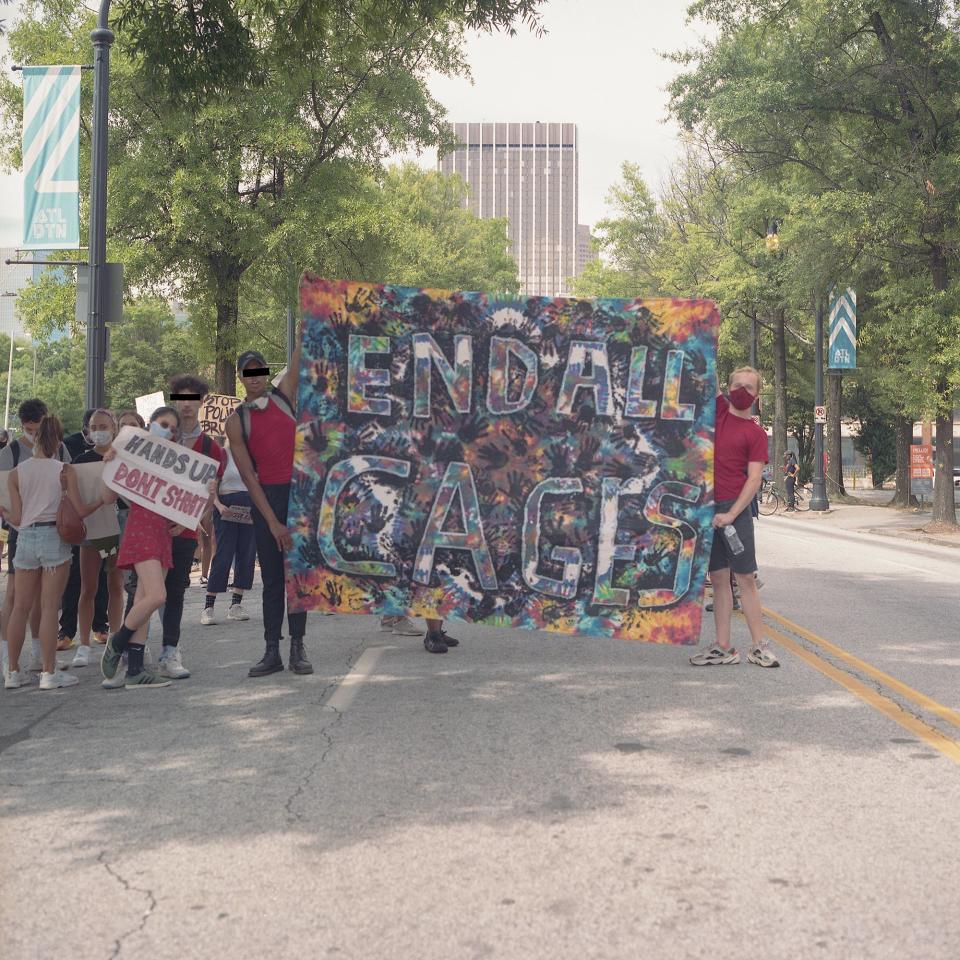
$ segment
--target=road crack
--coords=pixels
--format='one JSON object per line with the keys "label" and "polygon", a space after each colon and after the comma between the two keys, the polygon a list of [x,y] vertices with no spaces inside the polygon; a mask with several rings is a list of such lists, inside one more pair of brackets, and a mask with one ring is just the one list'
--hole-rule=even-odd
{"label": "road crack", "polygon": [[96,859],[102,865],[111,877],[121,884],[125,891],[141,894],[147,898],[147,908],[144,913],[139,924],[126,932],[114,941],[113,951],[110,955],[110,960],[115,960],[119,955],[125,942],[130,936],[143,931],[146,925],[157,906],[157,900],[152,890],[135,886],[112,867],[106,859],[107,850],[102,850]]}
{"label": "road crack", "polygon": [[348,654],[345,671],[323,687],[313,705],[333,712],[334,716],[330,721],[322,726],[318,732],[324,742],[324,746],[318,758],[307,770],[305,774],[287,799],[284,805],[288,821],[292,823],[303,822],[304,816],[294,808],[298,800],[311,784],[313,778],[324,763],[334,747],[333,731],[340,725],[343,719],[343,712],[324,703],[328,696],[350,673],[366,646],[365,642],[361,642],[357,647]]}

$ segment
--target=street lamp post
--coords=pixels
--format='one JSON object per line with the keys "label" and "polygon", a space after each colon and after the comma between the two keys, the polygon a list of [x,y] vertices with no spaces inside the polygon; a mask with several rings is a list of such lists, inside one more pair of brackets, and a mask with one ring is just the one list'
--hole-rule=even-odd
{"label": "street lamp post", "polygon": [[89,283],[87,338],[87,359],[86,406],[91,409],[103,406],[105,398],[104,373],[106,342],[104,312],[104,266],[106,262],[106,224],[109,75],[110,48],[115,36],[108,26],[110,0],[101,0],[96,28],[90,33],[94,49],[94,88],[91,157],[89,247],[88,251]]}
{"label": "street lamp post", "polygon": [[[830,508],[826,490],[824,464],[824,423],[815,423],[815,435],[814,472],[812,480],[812,491],[809,506],[811,511],[825,511]],[[823,361],[824,305],[822,296],[818,296],[816,310],[815,337],[815,405],[822,406],[824,402]]]}

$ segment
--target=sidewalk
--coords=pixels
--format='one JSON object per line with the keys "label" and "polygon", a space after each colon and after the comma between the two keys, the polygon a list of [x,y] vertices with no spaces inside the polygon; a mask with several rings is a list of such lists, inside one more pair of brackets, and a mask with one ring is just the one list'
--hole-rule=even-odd
{"label": "sidewalk", "polygon": [[[928,534],[922,529],[931,522],[931,510],[899,509],[884,505],[893,497],[893,490],[862,491],[880,502],[876,504],[862,503],[851,504],[835,501],[830,501],[830,509],[824,512],[800,511],[788,514],[779,511],[775,517],[791,522],[820,525],[840,530],[851,531],[898,538],[921,543],[960,548],[960,532]],[[768,518],[760,517],[759,523],[764,523]]]}

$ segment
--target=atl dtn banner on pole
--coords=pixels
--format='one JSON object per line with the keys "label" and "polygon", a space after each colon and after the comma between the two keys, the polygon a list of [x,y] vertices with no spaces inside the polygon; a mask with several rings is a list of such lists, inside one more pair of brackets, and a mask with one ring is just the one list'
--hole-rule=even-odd
{"label": "atl dtn banner on pole", "polygon": [[54,249],[75,248],[80,245],[79,226],[79,121],[81,68],[77,66],[23,67],[24,106],[23,111],[24,232],[23,246],[28,249]]}
{"label": "atl dtn banner on pole", "polygon": [[485,295],[322,280],[305,275],[300,288],[304,327],[299,392],[297,443],[289,513],[293,547],[286,558],[289,607],[351,613],[404,613],[484,624],[673,643],[695,643],[699,637],[702,593],[712,536],[717,310],[711,301],[648,300],[500,299]]}
{"label": "atl dtn banner on pole", "polygon": [[835,290],[830,294],[828,369],[856,369],[857,324],[856,301],[856,292],[850,287],[841,293]]}

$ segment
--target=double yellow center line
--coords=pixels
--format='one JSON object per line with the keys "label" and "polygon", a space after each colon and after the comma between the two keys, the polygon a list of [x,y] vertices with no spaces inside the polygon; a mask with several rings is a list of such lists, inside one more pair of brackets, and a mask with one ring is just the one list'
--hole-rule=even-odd
{"label": "double yellow center line", "polygon": [[[804,661],[818,671],[852,693],[955,762],[960,766],[960,741],[947,736],[898,704],[895,700],[836,666],[781,631],[765,623],[764,630],[769,638]],[[858,673],[871,678],[882,687],[960,730],[960,713],[938,702],[819,636],[767,608],[763,608],[764,616],[780,625],[794,635],[808,642],[824,653],[842,662]]]}

